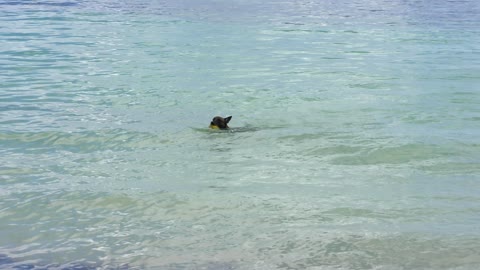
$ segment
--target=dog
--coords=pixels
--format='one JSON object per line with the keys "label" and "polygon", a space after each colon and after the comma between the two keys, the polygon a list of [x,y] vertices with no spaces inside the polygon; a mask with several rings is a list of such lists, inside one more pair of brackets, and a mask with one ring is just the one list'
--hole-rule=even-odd
{"label": "dog", "polygon": [[228,124],[232,117],[233,116],[229,116],[225,118],[218,116],[217,116],[213,118],[210,124],[209,128],[213,129],[217,129],[224,130],[229,129]]}

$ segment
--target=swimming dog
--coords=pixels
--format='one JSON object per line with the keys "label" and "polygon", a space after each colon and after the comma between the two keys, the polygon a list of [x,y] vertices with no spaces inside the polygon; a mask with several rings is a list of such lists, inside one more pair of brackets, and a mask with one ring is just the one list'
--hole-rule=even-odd
{"label": "swimming dog", "polygon": [[223,130],[225,129],[229,129],[228,124],[232,117],[233,116],[229,116],[225,118],[218,116],[217,116],[212,119],[212,120],[209,127],[213,129],[219,129]]}

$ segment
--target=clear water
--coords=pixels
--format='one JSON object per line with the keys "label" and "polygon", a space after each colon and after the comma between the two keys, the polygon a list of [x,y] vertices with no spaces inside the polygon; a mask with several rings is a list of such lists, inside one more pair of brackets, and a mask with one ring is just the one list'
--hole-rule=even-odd
{"label": "clear water", "polygon": [[[418,0],[332,1],[221,0],[149,1],[54,1],[0,0],[0,268],[42,269],[480,269],[480,2],[475,0],[451,1]],[[230,132],[209,131],[208,124],[214,115],[233,115]]]}

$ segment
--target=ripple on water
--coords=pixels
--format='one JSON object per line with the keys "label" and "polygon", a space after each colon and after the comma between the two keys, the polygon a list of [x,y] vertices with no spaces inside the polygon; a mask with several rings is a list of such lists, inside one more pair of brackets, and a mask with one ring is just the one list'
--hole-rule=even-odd
{"label": "ripple on water", "polygon": [[100,130],[95,132],[91,131],[79,132],[63,132],[59,131],[43,132],[6,132],[0,133],[0,142],[7,148],[12,150],[25,151],[25,149],[39,153],[46,151],[57,150],[63,150],[73,152],[83,152],[81,153],[109,150],[120,150],[148,148],[154,148],[169,142],[168,138],[158,136],[154,134],[143,132],[134,132],[119,129],[115,130]]}

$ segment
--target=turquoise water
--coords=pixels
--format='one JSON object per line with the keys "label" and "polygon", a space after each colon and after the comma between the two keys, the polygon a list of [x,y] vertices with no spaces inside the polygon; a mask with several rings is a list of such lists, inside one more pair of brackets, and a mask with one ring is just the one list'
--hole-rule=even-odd
{"label": "turquoise water", "polygon": [[[414,0],[372,1],[237,1],[97,1],[34,1],[0,0],[0,269],[457,269],[478,269],[480,265],[480,4],[477,0],[452,1]],[[212,117],[232,115],[231,131],[212,131],[207,128]]]}

